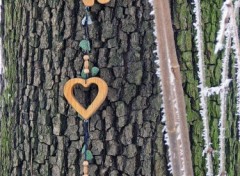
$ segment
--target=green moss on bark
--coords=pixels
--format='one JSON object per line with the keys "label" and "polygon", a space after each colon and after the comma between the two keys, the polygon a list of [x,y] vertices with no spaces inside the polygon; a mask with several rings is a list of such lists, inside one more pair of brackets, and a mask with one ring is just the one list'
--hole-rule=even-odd
{"label": "green moss on bark", "polygon": [[[13,115],[15,110],[13,109],[15,101],[16,93],[17,71],[17,65],[16,65],[18,50],[19,34],[15,31],[20,29],[21,22],[20,11],[18,8],[20,7],[20,0],[14,1],[4,1],[4,13],[5,17],[4,22],[4,33],[8,35],[4,35],[4,59],[5,63],[4,66],[5,68],[4,77],[6,80],[5,84],[5,88],[1,96],[0,102],[1,102],[0,108],[2,112],[2,115],[0,123],[0,175],[10,175],[10,170],[13,163],[11,162],[12,156],[11,150],[13,139],[14,130],[13,123],[15,119]],[[15,7],[14,9],[10,7]]]}

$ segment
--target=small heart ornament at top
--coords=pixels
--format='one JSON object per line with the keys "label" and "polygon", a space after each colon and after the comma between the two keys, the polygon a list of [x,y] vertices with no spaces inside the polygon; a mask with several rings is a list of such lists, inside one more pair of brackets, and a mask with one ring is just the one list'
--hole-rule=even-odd
{"label": "small heart ornament at top", "polygon": [[[87,80],[79,78],[75,78],[68,80],[64,86],[64,95],[67,100],[72,107],[79,113],[84,120],[88,120],[99,108],[106,98],[107,96],[108,91],[108,87],[106,83],[103,79],[97,77],[93,77],[88,79]],[[98,93],[96,97],[86,110],[79,102],[78,102],[73,93],[73,90],[74,86],[79,85],[79,84],[86,88],[93,84],[97,85],[98,89]]]}
{"label": "small heart ornament at top", "polygon": [[[84,5],[89,7],[94,5],[95,1],[96,0],[83,0]],[[97,0],[98,2],[102,4],[105,4],[111,1],[109,0]]]}

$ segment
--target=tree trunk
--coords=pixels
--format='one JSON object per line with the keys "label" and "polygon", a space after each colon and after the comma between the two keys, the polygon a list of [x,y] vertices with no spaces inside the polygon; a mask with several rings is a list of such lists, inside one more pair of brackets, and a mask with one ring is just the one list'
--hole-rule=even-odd
{"label": "tree trunk", "polygon": [[[5,75],[7,83],[4,93],[4,98],[2,107],[3,113],[1,121],[1,146],[0,175],[82,175],[82,157],[81,150],[83,143],[83,133],[82,122],[75,111],[70,107],[63,96],[63,85],[71,78],[79,77],[83,64],[83,54],[78,46],[84,35],[84,30],[81,24],[85,11],[80,0],[40,0],[36,1],[26,0],[4,0],[5,15],[4,34],[5,63],[6,71]],[[160,98],[159,81],[155,73],[156,69],[154,62],[156,56],[152,53],[155,48],[153,33],[153,18],[150,14],[151,7],[147,0],[118,1],[113,0],[107,5],[96,5],[90,9],[94,23],[90,28],[90,37],[92,41],[92,56],[90,61],[100,68],[100,77],[108,83],[109,91],[107,99],[100,109],[90,120],[90,149],[95,157],[90,166],[90,175],[165,175],[167,170],[163,145],[163,138],[160,111],[161,103]],[[93,96],[81,93],[80,88],[76,88],[77,96],[83,102],[88,102],[92,100]]]}
{"label": "tree trunk", "polygon": [[[83,64],[82,57],[83,55],[78,46],[79,42],[83,39],[84,32],[81,22],[84,15],[84,7],[79,0],[72,1],[68,0],[40,0],[36,1],[26,0],[4,0],[5,20],[4,26],[5,76],[7,83],[3,92],[1,108],[2,113],[0,135],[0,175],[80,175],[82,171],[82,158],[81,151],[83,140],[82,120],[78,118],[76,113],[68,104],[63,96],[63,86],[68,79],[78,77]],[[147,0],[127,0],[121,1],[111,0],[110,5],[96,5],[90,9],[94,23],[89,30],[93,48],[91,62],[100,67],[100,77],[108,82],[109,92],[107,99],[102,107],[90,120],[91,150],[95,156],[90,166],[90,175],[158,175],[156,176],[167,175],[166,157],[167,155],[163,145],[162,124],[159,110],[161,105],[158,80],[155,74],[156,70],[154,63],[155,57],[153,53],[155,47],[153,33],[153,18],[150,14],[151,8]],[[197,70],[197,60],[193,24],[194,20],[193,11],[193,6],[190,1],[184,0],[171,0],[172,13],[178,57],[181,67],[190,134],[193,159],[194,172],[196,176],[206,175],[205,160],[202,154],[204,147],[202,135],[203,127],[200,115]],[[214,55],[214,45],[219,22],[222,0],[207,1],[203,0],[202,5],[205,51],[207,86],[216,86],[220,84],[221,74],[221,56]],[[227,172],[229,176],[239,175],[240,165],[240,145],[237,140],[236,93],[236,86],[233,82],[228,98],[228,117],[226,134]],[[218,123],[220,115],[219,96],[209,97],[209,106],[211,134],[214,150],[218,151]],[[78,96],[83,102],[93,98],[81,93],[77,87]],[[214,171],[217,175],[218,163],[218,154],[214,153]],[[235,79],[234,70],[234,62],[231,62],[232,70],[230,77]]]}

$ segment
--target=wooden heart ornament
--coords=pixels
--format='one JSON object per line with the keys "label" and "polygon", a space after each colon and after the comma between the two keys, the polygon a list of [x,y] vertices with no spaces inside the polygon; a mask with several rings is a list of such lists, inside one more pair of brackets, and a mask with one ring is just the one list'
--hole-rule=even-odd
{"label": "wooden heart ornament", "polygon": [[[89,6],[89,7],[94,5],[95,0],[83,0],[83,2],[85,6]],[[109,0],[97,0],[98,2],[102,4],[105,4],[111,1]]]}
{"label": "wooden heart ornament", "polygon": [[[106,83],[103,79],[97,77],[93,77],[86,80],[81,78],[76,78],[68,80],[64,86],[64,95],[67,100],[72,107],[80,114],[83,119],[88,120],[98,109],[104,101],[106,98],[108,91],[108,87]],[[98,89],[98,93],[96,97],[86,110],[79,102],[78,102],[73,93],[73,90],[74,86],[81,84],[85,89],[86,88],[93,84],[97,85]]]}

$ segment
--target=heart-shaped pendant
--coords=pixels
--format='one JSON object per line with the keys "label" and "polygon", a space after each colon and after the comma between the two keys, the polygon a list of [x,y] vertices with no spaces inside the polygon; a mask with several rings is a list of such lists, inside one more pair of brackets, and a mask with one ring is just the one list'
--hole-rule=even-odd
{"label": "heart-shaped pendant", "polygon": [[[98,109],[104,101],[106,98],[108,91],[108,87],[106,83],[103,79],[97,77],[93,77],[86,80],[84,79],[78,78],[70,79],[69,82],[68,80],[64,86],[64,95],[67,100],[72,107],[80,114],[83,119],[88,120]],[[89,87],[92,84],[96,84],[98,87],[98,93],[96,97],[86,110],[79,102],[78,102],[73,93],[73,87],[79,84],[81,85],[85,88]]]}
{"label": "heart-shaped pendant", "polygon": [[[85,6],[89,6],[89,7],[94,5],[95,0],[83,0],[83,2]],[[98,2],[102,4],[105,4],[111,1],[109,0],[97,0]]]}

